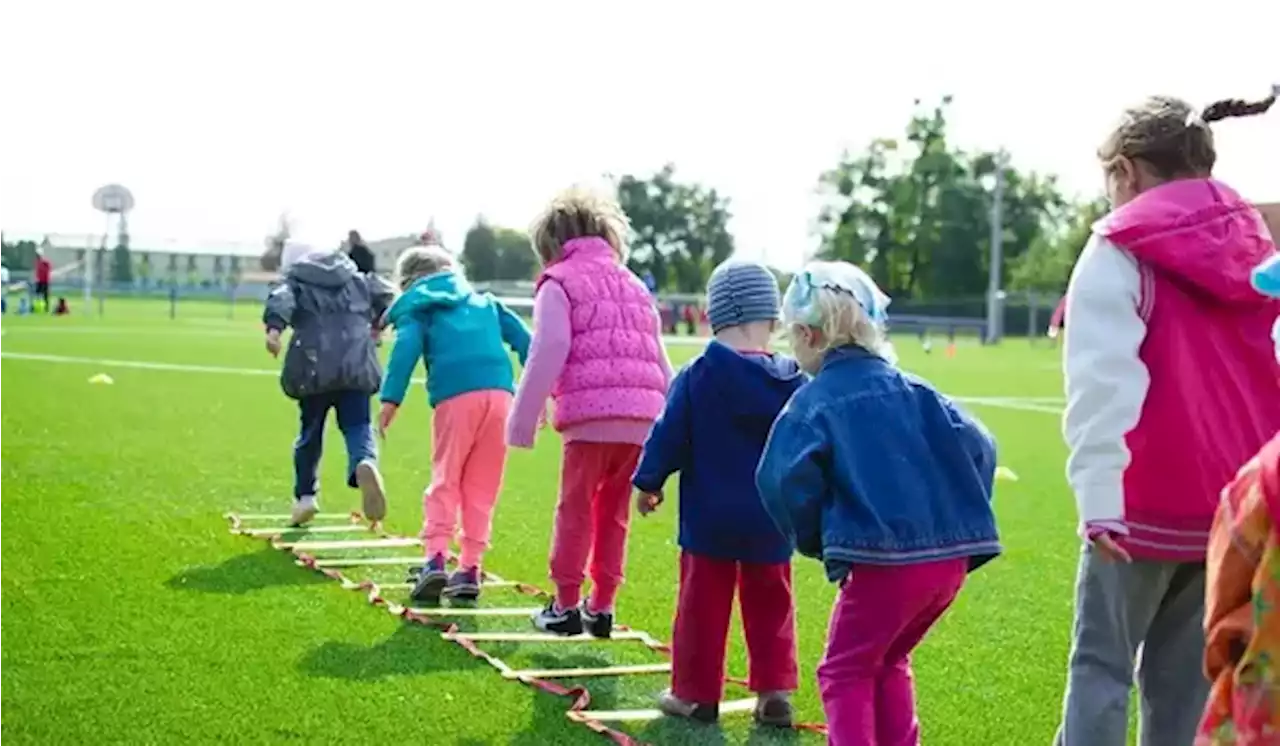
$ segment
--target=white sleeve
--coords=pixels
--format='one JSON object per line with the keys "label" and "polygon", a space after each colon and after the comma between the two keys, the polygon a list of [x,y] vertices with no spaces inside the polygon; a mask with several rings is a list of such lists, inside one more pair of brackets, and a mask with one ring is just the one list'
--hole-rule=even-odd
{"label": "white sleeve", "polygon": [[1149,373],[1138,353],[1146,335],[1146,323],[1139,308],[1144,301],[1141,268],[1132,256],[1096,234],[1090,238],[1073,271],[1067,294],[1063,358],[1066,400],[1063,428],[1068,449],[1067,478],[1076,497],[1082,529],[1093,521],[1120,522],[1124,517],[1123,475],[1131,459],[1124,438],[1138,423],[1150,383]]}

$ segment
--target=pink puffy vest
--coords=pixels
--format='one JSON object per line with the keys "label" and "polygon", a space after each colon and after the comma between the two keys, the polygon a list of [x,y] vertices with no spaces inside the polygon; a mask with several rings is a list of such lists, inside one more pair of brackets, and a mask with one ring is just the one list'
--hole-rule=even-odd
{"label": "pink puffy vest", "polygon": [[1225,184],[1209,179],[1176,180],[1146,192],[1100,221],[1094,229],[1138,260],[1143,284],[1139,309],[1148,329],[1139,353],[1149,372],[1150,384],[1138,424],[1125,438],[1132,459],[1124,475],[1125,521],[1130,533],[1123,542],[1136,558],[1190,561],[1202,560],[1221,491],[1245,463],[1280,430],[1280,373],[1269,331],[1280,312],[1280,302],[1260,295],[1250,286],[1251,269],[1276,250],[1256,211]]}
{"label": "pink puffy vest", "polygon": [[667,385],[655,301],[640,279],[618,262],[611,246],[603,238],[577,238],[565,243],[563,258],[545,268],[538,280],[538,287],[551,280],[561,285],[570,303],[571,344],[568,358],[552,392],[555,402],[553,425],[559,431],[586,422],[605,420],[656,420],[664,408]]}

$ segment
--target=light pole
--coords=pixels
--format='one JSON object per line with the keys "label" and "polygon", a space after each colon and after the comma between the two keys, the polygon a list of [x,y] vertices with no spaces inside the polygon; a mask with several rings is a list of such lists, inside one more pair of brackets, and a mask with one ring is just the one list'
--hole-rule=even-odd
{"label": "light pole", "polygon": [[995,177],[993,199],[991,211],[991,227],[989,275],[989,284],[987,298],[987,343],[992,344],[998,342],[1001,336],[1002,302],[1004,293],[1001,288],[1003,225],[1002,209],[1003,205],[1007,154],[1002,150],[995,155]]}

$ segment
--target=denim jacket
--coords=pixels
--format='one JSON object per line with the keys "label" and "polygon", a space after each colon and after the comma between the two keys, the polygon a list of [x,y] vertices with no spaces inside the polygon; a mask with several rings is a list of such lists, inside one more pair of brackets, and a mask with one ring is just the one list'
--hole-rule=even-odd
{"label": "denim jacket", "polygon": [[757,471],[757,485],[770,515],[803,555],[823,560],[829,580],[840,583],[857,564],[894,565],[967,557],[972,571],[1001,552],[991,501],[996,460],[994,440],[982,425],[923,380],[910,375],[860,347],[848,346],[829,351],[817,376],[798,391],[775,421]]}

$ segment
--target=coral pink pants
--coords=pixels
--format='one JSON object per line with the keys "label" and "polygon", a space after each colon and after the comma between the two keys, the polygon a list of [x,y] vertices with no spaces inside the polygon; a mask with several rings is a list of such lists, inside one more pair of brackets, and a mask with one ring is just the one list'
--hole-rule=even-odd
{"label": "coral pink pants", "polygon": [[685,551],[680,555],[681,574],[673,637],[672,693],[683,701],[704,704],[719,703],[723,694],[725,652],[735,591],[739,593],[742,620],[749,656],[749,690],[759,693],[795,691],[798,680],[794,609],[791,588],[791,566],[789,562],[773,564],[741,562],[714,558]]}
{"label": "coral pink pants", "polygon": [[919,727],[916,712],[909,655],[953,601],[967,576],[967,558],[898,566],[857,565],[843,586],[835,602],[830,623],[826,652],[817,674],[831,746],[916,746],[919,742]]}
{"label": "coral pink pants", "polygon": [[467,393],[448,399],[435,408],[433,420],[432,480],[424,495],[424,531],[427,557],[447,553],[461,517],[460,564],[465,567],[478,567],[489,544],[493,513],[501,486],[507,448],[505,441],[506,420],[512,404],[512,394],[504,390],[481,390]]}
{"label": "coral pink pants", "polygon": [[590,607],[593,611],[611,611],[623,580],[630,515],[631,480],[641,453],[640,445],[624,443],[602,443],[573,441],[565,444],[563,453],[560,494],[557,506],[550,558],[550,578],[556,587],[556,601],[560,608],[571,608],[579,604],[588,563],[593,586]]}

